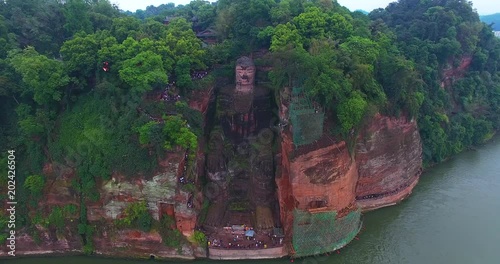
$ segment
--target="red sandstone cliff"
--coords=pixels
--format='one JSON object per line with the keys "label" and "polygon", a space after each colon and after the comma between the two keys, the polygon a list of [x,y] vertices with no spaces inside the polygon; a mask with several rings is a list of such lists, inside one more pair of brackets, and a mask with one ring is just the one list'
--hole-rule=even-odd
{"label": "red sandstone cliff", "polygon": [[[351,158],[347,149],[345,142],[331,142],[327,137],[320,141],[324,144],[317,144],[312,151],[301,152],[293,149],[293,145],[289,133],[283,133],[281,155],[279,162],[280,169],[276,179],[278,197],[280,208],[281,220],[286,237],[285,240],[289,254],[294,254],[295,250],[292,244],[294,231],[293,229],[298,220],[293,218],[295,209],[305,212],[336,212],[338,218],[342,218],[357,208],[355,201],[355,188],[358,177],[358,173],[355,162]],[[358,232],[355,230],[346,230],[346,238],[350,232]]]}
{"label": "red sandstone cliff", "polygon": [[472,56],[466,56],[462,57],[458,66],[457,67],[451,66],[451,61],[449,64],[449,68],[444,69],[442,73],[441,82],[441,88],[449,87],[450,86],[456,81],[462,78],[466,73],[470,66],[472,62]]}
{"label": "red sandstone cliff", "polygon": [[[337,142],[325,135],[312,144],[296,148],[289,130],[285,129],[281,132],[281,149],[277,159],[277,169],[276,180],[281,220],[286,236],[286,241],[290,247],[293,233],[293,211],[296,209],[304,211],[319,210],[323,212],[335,211],[340,218],[359,207],[365,210],[369,210],[394,204],[408,196],[418,181],[422,165],[420,137],[415,120],[391,118],[377,115],[360,133],[355,152],[355,160],[351,158],[345,142]],[[173,257],[182,258],[192,258],[196,256],[203,256],[204,252],[188,247],[183,247],[180,253],[164,246],[160,235],[155,231],[147,233],[135,230],[117,230],[112,223],[128,204],[135,201],[146,200],[153,217],[158,219],[162,212],[175,216],[177,228],[187,235],[192,233],[196,220],[196,212],[186,206],[188,194],[179,189],[177,178],[182,172],[183,164],[183,153],[173,153],[161,163],[162,170],[149,180],[142,179],[128,180],[115,174],[111,181],[100,184],[100,201],[88,205],[88,219],[97,231],[93,238],[97,254],[127,257],[141,257],[146,258],[152,255],[161,258]],[[18,235],[18,255],[37,254],[66,253],[82,249],[81,237],[75,231],[79,216],[75,214],[74,219],[67,219],[66,233],[62,236],[54,231],[38,227],[42,243],[38,244],[24,232]],[[57,205],[74,204],[79,206],[79,201],[70,184],[73,173],[70,167],[55,167],[49,164],[45,170],[49,183],[45,192],[47,199],[39,204],[41,209]],[[190,106],[205,113],[209,102],[211,92],[197,94],[195,101],[190,102]],[[286,121],[287,105],[280,105],[280,118]],[[199,166],[197,174],[201,175],[204,166]],[[199,159],[197,164],[204,164],[204,159]],[[199,207],[199,201],[195,200],[195,208]],[[289,246],[288,251],[294,252]]]}
{"label": "red sandstone cliff", "polygon": [[[293,254],[295,249],[292,245],[294,224],[297,224],[293,211],[297,209],[304,212],[337,212],[337,218],[341,218],[357,208],[355,201],[355,190],[358,179],[358,169],[348,150],[347,145],[344,141],[336,142],[326,135],[319,139],[315,143],[299,147],[294,147],[290,127],[286,127],[281,133],[281,150],[278,156],[278,167],[276,180],[278,197],[280,208],[280,215],[286,238],[285,241],[288,246],[288,251]],[[288,114],[288,106],[285,102],[280,108],[280,120],[287,120]],[[344,230],[347,239],[348,233],[357,232],[356,230]]]}
{"label": "red sandstone cliff", "polygon": [[371,210],[382,207],[392,205],[400,201],[409,195],[414,187],[417,183],[422,170],[422,149],[419,132],[415,120],[408,120],[404,117],[400,118],[390,118],[377,114],[365,128],[361,133],[356,148],[356,161],[358,165],[359,176],[359,180],[356,186],[356,197],[359,205],[364,210]]}
{"label": "red sandstone cliff", "polygon": [[[206,256],[205,249],[183,245],[180,250],[176,248],[169,248],[165,246],[159,233],[154,229],[149,232],[128,229],[118,230],[115,225],[114,221],[119,218],[128,204],[139,201],[146,201],[149,210],[154,219],[158,220],[162,213],[172,214],[175,219],[177,229],[187,236],[193,233],[197,218],[197,212],[201,206],[202,197],[198,195],[193,198],[193,208],[188,208],[187,203],[189,196],[188,192],[183,191],[178,179],[184,168],[184,152],[168,153],[167,157],[160,162],[160,167],[158,172],[147,179],[140,177],[128,179],[118,174],[114,174],[111,180],[98,183],[100,197],[99,201],[92,203],[87,203],[87,218],[90,224],[96,231],[91,239],[94,243],[96,253],[109,256],[118,257],[148,258],[152,255],[158,258],[173,258],[192,259]],[[77,213],[69,218],[65,219],[64,232],[59,232],[36,225],[38,237],[30,236],[26,229],[18,230],[16,236],[16,256],[54,254],[82,253],[83,242],[77,227],[79,221],[80,201],[77,192],[73,189],[71,182],[74,177],[74,169],[64,165],[46,164],[43,172],[48,180],[44,191],[45,199],[40,201],[37,208],[31,208],[30,214],[35,215],[37,211],[48,213],[55,206],[61,206],[72,204],[78,207]],[[200,111],[205,116],[213,88],[199,90],[193,93],[189,106]],[[194,170],[199,171],[198,167],[204,168],[204,158],[198,158]],[[199,153],[203,153],[204,142],[199,143]],[[0,257],[6,256],[6,251],[0,251]]]}
{"label": "red sandstone cliff", "polygon": [[[94,243],[96,253],[116,257],[149,258],[151,254],[158,258],[178,258],[193,259],[197,256],[204,256],[203,252],[196,248],[185,246],[180,250],[166,247],[158,231],[153,229],[149,232],[128,229],[120,230],[116,228],[114,221],[120,217],[127,205],[139,201],[146,201],[150,212],[154,218],[158,220],[161,213],[164,213],[166,205],[172,205],[177,228],[187,236],[191,235],[194,230],[197,216],[196,208],[187,208],[188,193],[181,190],[177,180],[183,157],[183,153],[171,153],[162,163],[161,168],[162,172],[148,180],[138,178],[130,180],[115,174],[112,179],[102,183],[99,188],[100,200],[93,203],[87,203],[87,218],[90,225],[94,227],[95,232],[91,239]],[[82,240],[78,232],[79,213],[65,219],[64,232],[58,232],[54,229],[48,229],[40,225],[36,226],[38,237],[32,237],[24,230],[19,230],[17,237],[16,255],[21,256],[28,255],[82,253]],[[69,204],[80,205],[78,196],[71,186],[71,180],[75,177],[72,168],[47,164],[44,169],[48,182],[44,191],[47,198],[39,203],[37,208],[32,208],[30,214],[35,215],[37,211],[48,212],[55,206],[63,206]],[[199,207],[199,203],[195,203],[195,207]],[[6,252],[1,251],[0,257]]]}
{"label": "red sandstone cliff", "polygon": [[[83,245],[80,236],[77,232],[77,228],[79,213],[65,219],[64,227],[62,231],[57,233],[55,229],[46,228],[41,225],[36,225],[36,236],[30,236],[25,228],[16,231],[16,256],[36,255],[45,254],[67,254],[73,252],[80,253]],[[44,168],[44,174],[46,175],[47,183],[45,189],[46,198],[35,207],[30,207],[30,216],[33,217],[38,213],[46,213],[51,211],[52,207],[72,204],[78,206],[79,202],[76,192],[72,189],[71,182],[74,176],[74,171],[68,167],[59,165],[47,164]],[[8,255],[3,249],[0,253],[0,257]]]}
{"label": "red sandstone cliff", "polygon": [[[276,181],[280,206],[281,220],[286,234],[289,251],[293,252],[295,245],[293,235],[297,220],[294,217],[294,210],[309,212],[337,212],[337,217],[342,218],[359,207],[364,210],[370,210],[394,204],[408,196],[417,183],[422,169],[422,147],[416,121],[403,118],[390,118],[377,114],[361,131],[354,151],[353,160],[344,141],[337,142],[325,133],[313,143],[305,146],[294,146],[292,136],[293,124],[284,128],[281,132],[281,150],[278,156],[278,169]],[[288,105],[285,99],[280,106],[280,120],[288,120]],[[355,230],[346,230],[343,234],[348,240]],[[350,227],[355,229],[355,224]]]}
{"label": "red sandstone cliff", "polygon": [[347,207],[354,202],[355,197],[354,192],[358,176],[355,162],[351,158],[347,149],[345,142],[334,143],[327,140],[326,144],[315,149],[295,156],[290,162],[289,173],[291,188],[291,194],[296,201],[296,209],[305,210],[315,206],[310,204],[319,201],[324,201],[324,206],[332,210],[339,211]]}

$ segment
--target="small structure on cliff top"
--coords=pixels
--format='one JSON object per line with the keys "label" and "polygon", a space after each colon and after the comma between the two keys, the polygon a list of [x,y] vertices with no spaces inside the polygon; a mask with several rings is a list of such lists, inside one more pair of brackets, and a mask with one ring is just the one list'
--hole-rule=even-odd
{"label": "small structure on cliff top", "polygon": [[293,140],[295,146],[299,146],[313,143],[313,142],[321,137],[323,133],[324,113],[322,107],[312,102],[304,92],[302,88],[294,87],[292,90],[290,102],[289,115],[292,126]]}
{"label": "small structure on cliff top", "polygon": [[215,30],[211,29],[206,29],[196,34],[196,37],[200,39],[205,45],[208,45],[217,43],[217,33]]}

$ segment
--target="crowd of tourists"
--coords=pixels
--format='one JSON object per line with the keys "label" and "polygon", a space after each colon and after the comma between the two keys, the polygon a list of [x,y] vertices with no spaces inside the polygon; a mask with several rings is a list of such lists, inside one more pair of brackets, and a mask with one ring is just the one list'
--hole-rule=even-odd
{"label": "crowd of tourists", "polygon": [[[181,96],[177,94],[173,95],[172,91],[176,84],[176,81],[172,81],[167,84],[167,85],[161,94],[161,100],[168,102],[176,102],[180,100]],[[194,80],[198,80],[203,78],[208,75],[208,71],[196,71],[191,74],[191,79]]]}
{"label": "crowd of tourists", "polygon": [[194,80],[198,80],[203,78],[208,75],[208,71],[196,71],[191,74],[191,79]]}
{"label": "crowd of tourists", "polygon": [[173,81],[168,84],[162,92],[161,97],[162,100],[168,102],[176,102],[180,100],[181,98],[181,96],[177,94],[178,95],[172,95],[170,92],[170,91],[175,85],[175,81]]}
{"label": "crowd of tourists", "polygon": [[209,237],[207,241],[209,247],[215,248],[228,249],[250,250],[261,249],[265,249],[271,247],[275,247],[283,245],[283,238],[273,238],[271,234],[258,234],[252,229],[254,228],[245,226],[243,230],[238,229],[234,229],[234,225],[233,227],[225,227],[223,233],[219,233],[216,235],[218,238]]}
{"label": "crowd of tourists", "polygon": [[[190,179],[187,179],[186,174],[186,173],[188,166],[188,161],[189,157],[188,152],[189,154],[189,149],[187,149],[185,154],[184,157],[184,165],[182,173],[178,179],[180,184],[184,185],[189,184],[194,184],[194,181]],[[190,193],[188,197],[187,206],[188,208],[192,208],[193,206],[193,202],[194,194],[192,193]]]}

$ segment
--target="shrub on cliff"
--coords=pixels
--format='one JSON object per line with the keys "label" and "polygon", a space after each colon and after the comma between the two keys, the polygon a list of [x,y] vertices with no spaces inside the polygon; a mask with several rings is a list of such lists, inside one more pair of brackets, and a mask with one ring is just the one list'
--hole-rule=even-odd
{"label": "shrub on cliff", "polygon": [[117,220],[117,226],[124,228],[137,228],[146,232],[150,230],[153,220],[146,205],[145,201],[138,202],[132,203],[128,205],[124,212],[125,217]]}
{"label": "shrub on cliff", "polygon": [[190,239],[199,246],[205,246],[207,244],[207,240],[206,236],[203,232],[195,230],[193,234]]}
{"label": "shrub on cliff", "polygon": [[164,243],[167,247],[178,248],[182,245],[182,240],[183,236],[181,232],[179,230],[175,229],[176,230],[167,230],[163,233],[162,238],[162,239]]}
{"label": "shrub on cliff", "polygon": [[142,212],[138,217],[136,221],[137,225],[139,229],[146,232],[150,231],[153,219],[149,212]]}
{"label": "shrub on cliff", "polygon": [[31,175],[26,178],[26,179],[23,186],[26,190],[28,190],[32,197],[36,200],[40,198],[42,194],[43,189],[45,185],[45,178],[41,175]]}
{"label": "shrub on cliff", "polygon": [[174,150],[175,147],[180,147],[190,150],[190,157],[193,158],[197,148],[198,142],[197,136],[192,131],[192,129],[188,123],[183,119],[182,115],[174,115],[170,116],[164,115],[163,118],[164,122],[149,121],[149,122],[134,129],[139,135],[140,144],[146,144],[154,146],[158,145],[162,145],[165,150]]}
{"label": "shrub on cliff", "polygon": [[176,248],[180,248],[181,245],[184,240],[184,237],[181,232],[177,229],[175,224],[175,220],[172,216],[164,215],[163,214],[160,224],[159,232],[162,238],[163,243],[168,247]]}

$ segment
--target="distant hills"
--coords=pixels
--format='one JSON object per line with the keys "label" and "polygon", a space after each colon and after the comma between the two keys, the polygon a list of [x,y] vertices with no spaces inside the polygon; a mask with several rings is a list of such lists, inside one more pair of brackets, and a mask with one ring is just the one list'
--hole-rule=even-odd
{"label": "distant hills", "polygon": [[480,20],[487,24],[489,24],[494,23],[493,28],[494,30],[499,31],[500,31],[500,13],[496,13],[496,14],[481,16],[480,15]]}
{"label": "distant hills", "polygon": [[366,15],[370,14],[368,13],[370,12],[363,10],[359,9],[354,11],[360,12]]}

